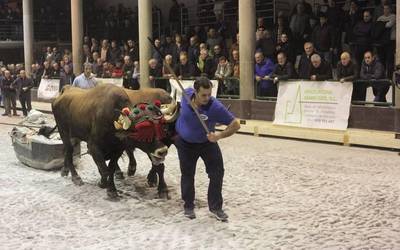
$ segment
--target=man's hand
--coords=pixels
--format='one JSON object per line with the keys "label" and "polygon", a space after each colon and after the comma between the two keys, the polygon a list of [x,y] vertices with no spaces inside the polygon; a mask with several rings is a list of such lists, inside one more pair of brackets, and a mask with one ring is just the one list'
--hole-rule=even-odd
{"label": "man's hand", "polygon": [[261,81],[261,77],[259,76],[257,76],[255,77],[257,82]]}
{"label": "man's hand", "polygon": [[311,80],[315,80],[313,81],[317,80],[317,79],[316,75],[312,75],[311,78]]}
{"label": "man's hand", "polygon": [[211,133],[207,134],[207,137],[209,141],[214,143],[218,141],[220,138],[221,140],[221,136],[220,132],[209,132]]}
{"label": "man's hand", "polygon": [[341,81],[339,82],[344,83],[345,81],[345,79],[343,78],[339,80]]}
{"label": "man's hand", "polygon": [[28,88],[27,87],[23,87],[22,89],[24,92],[27,91]]}

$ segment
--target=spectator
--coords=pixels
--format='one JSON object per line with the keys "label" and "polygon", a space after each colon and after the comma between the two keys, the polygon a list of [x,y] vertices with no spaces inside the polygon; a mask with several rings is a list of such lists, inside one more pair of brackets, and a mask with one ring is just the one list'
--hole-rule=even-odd
{"label": "spectator", "polygon": [[111,77],[114,78],[122,78],[123,76],[122,63],[119,59],[115,64],[115,67],[113,67],[112,72],[112,73]]}
{"label": "spectator", "polygon": [[292,79],[296,78],[296,75],[293,64],[287,60],[287,55],[283,52],[279,52],[277,56],[277,63],[272,74],[270,78],[272,78],[274,82],[274,83],[278,83],[280,81],[285,80]]}
{"label": "spectator", "polygon": [[[171,78],[173,74],[174,73],[169,70],[170,67],[172,70],[175,67],[173,63],[172,57],[171,55],[167,55],[166,54],[165,59],[162,69],[162,76],[165,78]],[[169,65],[169,68],[166,65],[166,64]],[[167,86],[169,86],[168,84]]]}
{"label": "spectator", "polygon": [[361,62],[363,57],[364,53],[371,50],[371,45],[372,39],[371,35],[373,23],[372,22],[372,17],[370,11],[364,11],[363,16],[363,20],[358,22],[354,27],[353,31],[354,39],[354,44],[352,50],[354,52],[357,62]]}
{"label": "spectator", "polygon": [[320,55],[316,54],[315,54],[311,56],[311,65],[309,75],[309,80],[318,81],[322,81],[330,79],[332,79],[332,70],[329,64],[322,59]]}
{"label": "spectator", "polygon": [[353,33],[354,27],[362,18],[362,13],[359,9],[359,7],[357,1],[351,1],[350,4],[350,9],[346,12],[345,13],[344,19],[345,27],[344,26],[345,32],[345,43],[348,44],[353,43],[354,38],[354,34]]}
{"label": "spectator", "polygon": [[62,56],[60,52],[59,52],[57,47],[53,47],[53,51],[52,56],[53,54],[53,60],[57,62],[61,61],[62,60]]}
{"label": "spectator", "polygon": [[[347,52],[343,52],[341,55],[340,60],[337,65],[337,71],[336,69],[337,74],[336,79],[340,81],[341,82],[349,81],[353,81],[358,78],[359,70],[357,64],[351,60],[351,55]],[[353,88],[353,93],[358,91],[356,89],[356,85],[355,84]]]}
{"label": "spectator", "polygon": [[[305,13],[304,10],[304,5],[299,3],[298,3],[296,7],[297,11],[296,14],[292,15],[290,22],[290,29],[293,36],[293,40],[295,45],[302,44],[304,44],[305,40],[308,39],[311,28],[310,27],[310,16]],[[301,49],[296,47],[296,51],[300,51]]]}
{"label": "spectator", "polygon": [[6,70],[4,73],[4,77],[3,77],[1,82],[0,85],[1,92],[4,99],[3,101],[5,108],[5,113],[1,115],[3,116],[7,116],[11,117],[11,107],[13,110],[13,114],[14,116],[18,116],[16,106],[16,102],[17,86],[15,86],[14,81],[11,76],[11,75],[10,71]]}
{"label": "spectator", "polygon": [[200,55],[198,59],[197,66],[202,76],[205,76],[210,79],[214,77],[215,71],[214,60],[208,55],[208,51],[205,49],[204,49],[200,51]]}
{"label": "spectator", "polygon": [[121,50],[118,45],[116,41],[114,39],[111,43],[110,56],[110,62],[116,64],[117,62],[121,60],[121,56],[122,54]]}
{"label": "spectator", "polygon": [[158,63],[156,59],[150,59],[149,62],[149,78],[151,85],[152,86],[156,88],[162,88],[166,90],[167,84],[165,80],[164,79],[160,79],[162,76],[162,68]]}
{"label": "spectator", "polygon": [[60,78],[60,75],[61,71],[59,66],[57,62],[56,62],[52,64],[52,68],[53,66],[51,73],[50,78],[55,79]]}
{"label": "spectator", "polygon": [[396,32],[396,15],[392,13],[391,6],[388,4],[384,4],[383,9],[383,15],[378,18],[376,22],[384,22],[387,30],[388,36],[384,36],[385,38],[382,43],[378,50],[379,57],[386,68],[387,72],[387,77],[391,80],[394,68],[394,54],[395,50]]}
{"label": "spectator", "polygon": [[[360,79],[365,80],[379,80],[384,78],[384,70],[383,66],[379,60],[375,56],[372,52],[368,51],[364,53],[364,59],[361,66]],[[373,85],[373,92],[375,96],[374,101],[377,102],[386,102],[386,95],[389,89],[389,85],[383,85],[378,82]],[[363,88],[360,94],[361,101],[365,101],[366,85],[364,90]]]}
{"label": "spectator", "polygon": [[219,83],[219,92],[225,94],[233,94],[237,92],[236,90],[236,86],[232,84],[232,83],[229,79],[225,79],[229,77],[230,77],[232,73],[232,69],[225,56],[220,56],[219,61],[216,72],[215,73],[215,77],[218,81]]}
{"label": "spectator", "polygon": [[135,90],[139,89],[140,87],[139,80],[140,82],[140,66],[138,61],[134,61],[134,71],[132,75],[132,89]]}
{"label": "spectator", "polygon": [[294,49],[291,43],[290,41],[289,43],[289,38],[287,34],[286,33],[282,33],[281,36],[279,43],[277,45],[276,49],[277,53],[283,52],[286,56],[288,61],[292,63],[295,63],[295,59],[296,57]]}
{"label": "spectator", "polygon": [[101,78],[111,78],[112,76],[113,68],[111,64],[107,62],[103,62],[102,69],[103,69],[101,73]]}
{"label": "spectator", "polygon": [[237,50],[233,50],[232,53],[232,59],[231,61],[233,73],[233,77],[238,78],[240,78],[240,68],[239,55],[239,51]]}
{"label": "spectator", "polygon": [[101,59],[102,58],[97,58],[97,59],[96,63],[92,65],[92,71],[95,76],[100,77],[101,77],[101,75],[103,71],[103,63]]}
{"label": "spectator", "polygon": [[173,60],[175,64],[178,60],[175,56],[173,46],[174,48],[174,42],[173,44],[172,38],[171,36],[167,36],[166,39],[164,46],[163,44],[164,52],[166,55],[169,54],[174,57],[173,58]]}
{"label": "spectator", "polygon": [[159,52],[159,50],[162,54],[163,52],[163,48],[161,47],[161,43],[160,39],[155,39],[154,42],[155,49],[154,47],[152,53],[152,58],[158,60],[156,61],[161,62],[162,60],[162,56]]}
{"label": "spectator", "polygon": [[273,97],[277,96],[277,89],[275,84],[270,80],[269,75],[273,72],[274,68],[274,64],[271,60],[267,58],[265,59],[263,54],[261,53],[263,52],[256,52],[255,57],[255,79],[257,83],[257,95],[260,96],[266,96]]}
{"label": "spectator", "polygon": [[269,30],[266,30],[262,31],[257,31],[260,32],[260,37],[256,43],[256,49],[262,52],[264,56],[268,58],[273,59],[275,52],[276,46],[271,33]]}
{"label": "spectator", "polygon": [[123,74],[123,85],[124,87],[129,89],[133,88],[132,75],[134,71],[134,65],[131,60],[131,59],[127,54],[124,58],[124,63],[122,68]]}
{"label": "spectator", "polygon": [[176,35],[175,36],[175,42],[172,46],[172,54],[173,58],[177,61],[174,61],[175,63],[178,62],[179,57],[182,51],[183,52],[187,52],[187,48],[186,47],[182,42],[182,37],[178,34]]}
{"label": "spectator", "polygon": [[240,51],[239,50],[239,46],[240,36],[238,32],[236,35],[236,42],[231,45],[230,55],[232,56],[233,49],[234,50]]}
{"label": "spectator", "polygon": [[188,61],[187,53],[185,52],[181,52],[180,57],[180,62],[179,64],[175,66],[175,73],[178,77],[179,79],[197,77],[195,76],[199,76],[199,74],[197,68],[193,64]]}
{"label": "spectator", "polygon": [[71,61],[69,56],[68,55],[64,55],[63,58],[64,67],[66,65],[68,65],[71,70],[73,69],[73,65],[72,61]]}
{"label": "spectator", "polygon": [[37,64],[32,64],[31,69],[31,78],[35,87],[39,86],[40,80],[41,82],[40,66]]}
{"label": "spectator", "polygon": [[380,0],[380,1],[379,5],[374,6],[373,11],[373,20],[376,21],[380,16],[384,15],[385,9],[384,11],[385,5],[390,5],[389,0]]}
{"label": "spectator", "polygon": [[84,72],[78,76],[74,79],[73,84],[74,87],[78,87],[84,89],[94,88],[97,84],[96,80],[92,74],[92,65],[89,63],[85,63],[84,66]]}
{"label": "spectator", "polygon": [[211,75],[214,75],[216,69],[219,62],[219,58],[224,55],[223,53],[220,45],[215,45],[213,49],[213,53],[211,53],[213,58],[214,67],[213,70],[213,74]]}
{"label": "spectator", "polygon": [[47,79],[51,77],[52,75],[52,68],[50,67],[50,63],[47,61],[46,60],[43,64],[43,73],[41,78]]}
{"label": "spectator", "polygon": [[190,38],[190,45],[188,49],[188,54],[189,60],[191,63],[196,64],[199,56],[200,54],[200,52],[198,38],[196,35]]}
{"label": "spectator", "polygon": [[99,45],[97,40],[94,38],[92,38],[91,41],[91,53],[97,52],[101,51],[99,49]]}
{"label": "spectator", "polygon": [[109,62],[111,58],[111,52],[109,47],[109,43],[107,39],[104,39],[102,42],[102,46],[100,52],[100,58],[101,58],[103,62]]}
{"label": "spectator", "polygon": [[277,19],[277,22],[274,29],[274,36],[273,38],[275,43],[278,44],[281,42],[281,38],[282,34],[285,34],[289,37],[287,38],[291,37],[291,32],[288,24],[287,23],[286,19],[283,15],[279,15]]}
{"label": "spectator", "polygon": [[[218,34],[217,33],[215,29],[211,28],[210,27],[208,38],[206,43],[209,48],[213,48],[217,45],[222,46],[223,40],[223,38]],[[212,55],[213,55],[213,51],[210,51]]]}
{"label": "spectator", "polygon": [[94,63],[91,54],[90,50],[89,45],[85,44],[83,46],[83,56],[82,58],[84,63],[88,62],[93,63]]}
{"label": "spectator", "polygon": [[64,65],[64,69],[62,73],[61,71],[60,88],[59,90],[61,91],[62,88],[66,85],[72,85],[74,81],[75,77],[75,76],[72,71],[69,65],[67,64],[68,65]]}
{"label": "spectator", "polygon": [[259,30],[264,31],[266,28],[264,21],[264,17],[261,17],[257,18],[257,25],[256,29],[257,31]]}
{"label": "spectator", "polygon": [[328,26],[328,21],[327,17],[323,14],[321,14],[319,20],[320,18],[320,24],[315,27],[312,34],[312,41],[315,46],[316,50],[320,53],[323,58],[328,64],[332,64],[332,54],[334,49],[335,43],[335,32],[333,28],[329,25]]}
{"label": "spectator", "polygon": [[20,101],[24,117],[25,116],[27,116],[29,111],[32,109],[31,102],[31,88],[33,88],[33,82],[31,78],[27,78],[25,71],[26,70],[21,70],[18,77],[13,84],[16,87],[17,91],[15,92],[19,93],[19,101]]}
{"label": "spectator", "polygon": [[313,43],[309,42],[306,42],[304,45],[304,50],[305,52],[301,55],[298,68],[298,75],[300,79],[309,79],[309,75],[311,63],[311,56],[316,53],[314,47]]}

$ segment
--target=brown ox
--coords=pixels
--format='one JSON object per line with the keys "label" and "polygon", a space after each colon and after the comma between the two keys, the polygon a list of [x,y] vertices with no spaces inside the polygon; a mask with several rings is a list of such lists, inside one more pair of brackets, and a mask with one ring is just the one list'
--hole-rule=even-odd
{"label": "brown ox", "polygon": [[[113,124],[118,118],[121,110],[125,107],[132,106],[128,96],[122,88],[107,84],[88,90],[84,90],[77,88],[68,86],[64,88],[61,94],[52,104],[52,109],[65,149],[65,160],[61,175],[66,176],[70,170],[72,177],[72,181],[79,186],[83,184],[82,180],[76,171],[72,161],[73,145],[76,140],[87,142],[88,150],[97,166],[101,176],[100,187],[107,188],[107,193],[110,198],[114,199],[118,197],[117,191],[114,182],[114,173],[117,166],[117,162],[124,150],[130,147],[135,148],[139,148],[151,156],[151,160],[157,164],[163,161],[167,153],[167,147],[160,142],[156,137],[150,142],[135,141],[128,137],[129,133],[124,133],[116,130]],[[110,160],[107,167],[106,160]]]}

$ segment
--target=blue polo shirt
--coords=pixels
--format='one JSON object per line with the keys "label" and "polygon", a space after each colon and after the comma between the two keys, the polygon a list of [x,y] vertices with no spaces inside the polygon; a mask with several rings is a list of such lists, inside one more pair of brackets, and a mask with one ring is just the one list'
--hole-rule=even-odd
{"label": "blue polo shirt", "polygon": [[[176,131],[184,141],[191,143],[203,143],[208,141],[206,132],[205,131],[195,113],[189,104],[184,97],[182,97],[181,104],[180,114],[177,120],[176,125]],[[216,123],[228,125],[235,119],[233,115],[228,111],[222,103],[215,98],[211,97],[209,103],[198,108],[200,116],[207,126],[210,132],[214,132]],[[195,91],[193,88],[189,88],[184,91],[189,97],[193,97]]]}

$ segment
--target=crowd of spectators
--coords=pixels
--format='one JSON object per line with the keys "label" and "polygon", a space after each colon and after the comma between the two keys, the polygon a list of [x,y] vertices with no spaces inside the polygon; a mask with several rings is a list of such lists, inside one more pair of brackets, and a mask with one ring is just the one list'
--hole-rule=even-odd
{"label": "crowd of spectators", "polygon": [[[278,13],[276,23],[268,26],[263,17],[258,18],[254,29],[256,34],[255,73],[255,84],[257,95],[273,97],[277,96],[277,84],[280,80],[299,79],[321,81],[330,79],[354,82],[353,100],[365,101],[365,93],[370,81],[374,80],[373,88],[376,101],[384,102],[389,86],[383,83],[379,85],[379,80],[392,78],[394,67],[395,29],[395,15],[389,0],[382,0],[375,6],[362,6],[356,1],[346,1],[345,6],[338,6],[334,0],[327,0],[321,5],[314,8],[304,0],[299,0],[291,13]],[[215,11],[215,24],[203,26],[199,25],[185,30],[184,34],[177,32],[175,28],[155,39],[152,57],[149,62],[150,78],[148,79],[154,87],[169,88],[168,79],[172,76],[166,64],[169,64],[179,78],[183,79],[196,77],[202,75],[219,81],[219,95],[239,95],[240,57],[239,45],[240,41],[239,33],[226,32],[228,25],[223,19],[223,15]],[[129,37],[129,33],[123,32],[126,36],[118,40],[98,39],[84,36],[82,61],[91,63],[93,74],[98,77],[107,78],[123,78],[124,88],[139,89],[139,80],[138,47],[137,40]],[[46,47],[32,68],[32,78],[36,86],[42,77],[49,78],[61,78],[61,86],[72,83],[74,79],[72,71],[71,54],[69,50],[59,52],[57,48]],[[134,16],[135,10],[125,9],[120,6],[111,12],[114,18]],[[181,11],[181,6],[176,0],[170,11],[170,16],[176,11]],[[113,25],[123,28],[119,23],[127,21],[120,20]],[[115,35],[106,33],[108,38]],[[17,74],[10,69],[12,76]],[[113,32],[122,32],[117,29]],[[356,82],[361,79],[366,81]]]}

